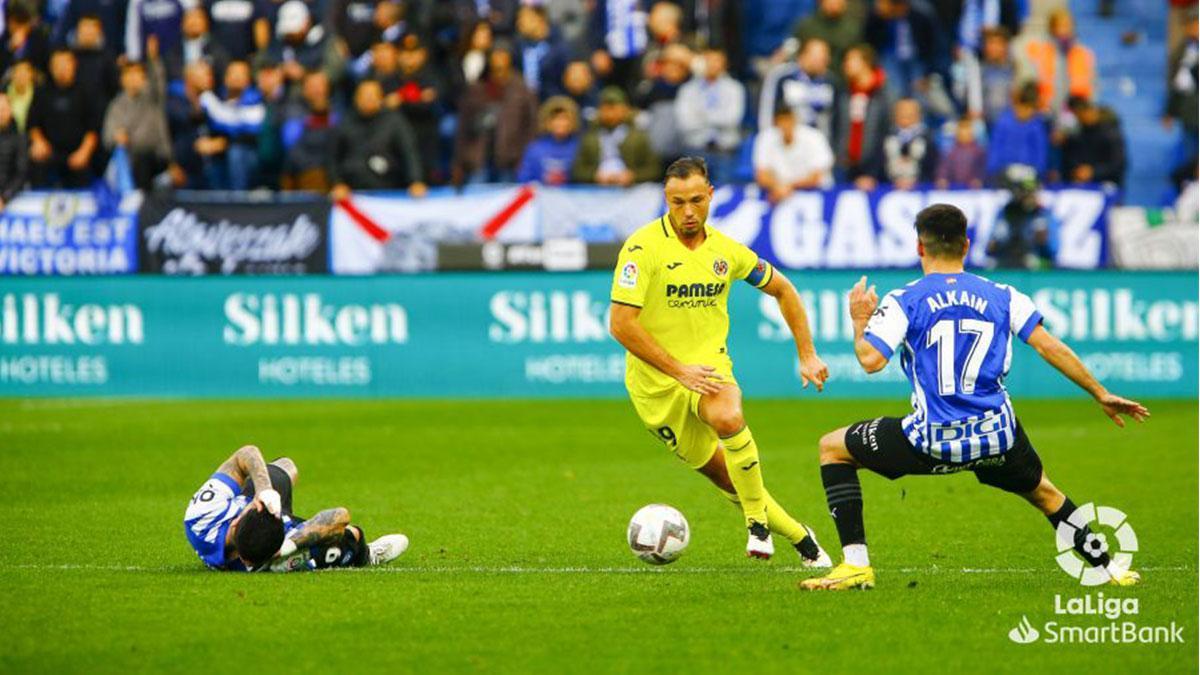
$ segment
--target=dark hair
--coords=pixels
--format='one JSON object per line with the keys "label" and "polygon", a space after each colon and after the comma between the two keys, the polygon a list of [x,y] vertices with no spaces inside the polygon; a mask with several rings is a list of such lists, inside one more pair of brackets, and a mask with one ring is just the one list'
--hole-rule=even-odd
{"label": "dark hair", "polygon": [[915,224],[919,239],[928,255],[939,258],[956,258],[960,256],[967,241],[967,220],[963,212],[955,206],[948,204],[933,204],[921,210],[917,215]]}
{"label": "dark hair", "polygon": [[981,34],[984,39],[993,38],[1001,38],[1007,41],[1011,40],[1012,35],[1007,27],[998,25],[986,27],[982,30]]}
{"label": "dark hair", "polygon": [[1027,80],[1016,86],[1015,93],[1015,101],[1019,104],[1033,106],[1037,106],[1040,99],[1040,94],[1038,84],[1031,80]]}
{"label": "dark hair", "polygon": [[263,508],[245,511],[238,522],[234,542],[239,557],[255,568],[270,560],[279,550],[284,538],[284,527],[281,519]]}
{"label": "dark hair", "polygon": [[100,23],[102,28],[103,22],[101,16],[97,13],[91,12],[93,13],[84,13],[78,18],[77,25],[86,21],[91,22]]}
{"label": "dark hair", "polygon": [[[862,59],[866,62],[869,67],[874,68],[878,67],[878,55],[876,51],[870,44],[865,43],[862,43],[851,46],[846,52],[847,55],[852,52],[859,54]],[[844,55],[843,60],[846,59]]]}
{"label": "dark hair", "polygon": [[685,179],[693,175],[699,175],[703,177],[707,180],[709,175],[707,164],[703,158],[694,156],[686,156],[678,159],[673,162],[667,167],[664,177],[664,184],[672,178]]}

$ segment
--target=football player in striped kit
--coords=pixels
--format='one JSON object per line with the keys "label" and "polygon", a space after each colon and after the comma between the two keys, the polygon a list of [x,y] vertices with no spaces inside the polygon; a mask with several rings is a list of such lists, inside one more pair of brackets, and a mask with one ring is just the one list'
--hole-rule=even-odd
{"label": "football player in striped kit", "polygon": [[387,564],[407,550],[408,538],[401,534],[385,535],[368,544],[361,528],[350,523],[350,512],[342,507],[326,509],[307,519],[296,517],[292,511],[292,493],[299,471],[291,459],[284,457],[266,463],[258,447],[247,445],[234,452],[194,494],[185,513],[184,522],[186,536],[202,562],[212,569],[235,571],[292,571]]}
{"label": "football player in striped kit", "polygon": [[[800,587],[807,590],[839,590],[873,587],[876,578],[868,557],[863,518],[863,501],[857,471],[864,468],[893,480],[905,475],[932,475],[972,471],[980,482],[1021,496],[1046,516],[1055,529],[1073,514],[1077,506],[1047,478],[1040,459],[1017,418],[1003,382],[1011,363],[1013,336],[1030,345],[1044,359],[1089,394],[1116,425],[1124,427],[1123,414],[1141,423],[1150,414],[1143,405],[1107,392],[1072,350],[1042,327],[1042,317],[1031,299],[1016,289],[963,271],[969,245],[964,214],[954,206],[936,203],[917,214],[916,227],[924,277],[886,295],[881,302],[864,276],[850,292],[850,311],[855,331],[855,353],[868,374],[883,369],[897,349],[911,386],[913,411],[903,419],[886,417],[862,421],[826,434],[820,441],[821,474],[829,507],[843,546],[844,562],[825,576],[803,580]],[[1140,575],[1111,561],[1106,553],[1094,554],[1084,546],[1089,532],[1086,526],[1074,529],[1074,548],[1089,564],[1107,570],[1109,584],[1134,585]]]}

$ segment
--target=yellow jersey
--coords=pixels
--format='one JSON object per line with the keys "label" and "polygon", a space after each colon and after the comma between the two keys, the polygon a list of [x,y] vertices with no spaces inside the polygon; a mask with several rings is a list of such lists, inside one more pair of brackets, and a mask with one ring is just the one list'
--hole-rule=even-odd
{"label": "yellow jersey", "polygon": [[[746,246],[705,224],[706,240],[693,251],[680,242],[666,215],[634,231],[622,247],[615,270],[611,293],[612,302],[640,308],[639,322],[667,352],[683,363],[710,365],[727,378],[732,378],[732,363],[726,346],[729,324],[727,305],[731,283],[743,279],[757,288],[766,287],[774,274],[773,269]],[[678,384],[676,380],[630,353],[626,357],[626,385],[631,395],[650,396],[661,394]]]}

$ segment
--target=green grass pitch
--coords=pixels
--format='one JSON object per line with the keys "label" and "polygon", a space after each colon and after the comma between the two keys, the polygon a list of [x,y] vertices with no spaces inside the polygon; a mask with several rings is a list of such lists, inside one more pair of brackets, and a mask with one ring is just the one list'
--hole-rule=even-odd
{"label": "green grass pitch", "polygon": [[[1100,626],[1104,618],[1055,616],[1053,599],[1087,594],[1055,566],[1053,535],[1042,517],[1013,496],[978,486],[970,475],[893,481],[864,475],[868,537],[880,587],[866,594],[803,594],[796,556],[780,542],[776,558],[764,564],[745,559],[740,515],[644,432],[624,401],[450,402],[373,401],[199,402],[0,400],[0,617],[0,672],[538,672],[1197,672],[1197,412],[1195,402],[1151,402],[1151,422],[1121,431],[1085,401],[1017,401],[1019,412],[1053,479],[1079,503],[1093,501],[1126,510],[1141,542],[1135,560],[1145,584],[1133,589],[1101,588],[1107,597],[1137,597],[1139,625],[1184,625],[1185,645],[1014,644],[1006,634],[1021,619]],[[302,469],[294,504],[299,514],[344,504],[370,535],[403,530],[413,541],[408,554],[385,569],[285,575],[206,573],[184,540],[181,519],[190,494],[229,453],[245,442],[258,444],[268,457],[289,454]],[[815,444],[822,432],[863,417],[904,412],[900,402],[822,401],[811,396],[802,401],[749,401],[745,410],[761,447],[767,486],[794,515],[814,525],[828,549],[838,551],[819,482]],[[692,523],[692,545],[677,564],[654,569],[634,559],[623,542],[627,520],[638,506],[661,501],[680,508]]]}

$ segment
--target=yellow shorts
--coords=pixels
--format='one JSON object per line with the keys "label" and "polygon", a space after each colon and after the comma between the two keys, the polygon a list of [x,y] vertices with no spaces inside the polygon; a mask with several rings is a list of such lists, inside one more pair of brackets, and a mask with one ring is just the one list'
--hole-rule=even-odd
{"label": "yellow shorts", "polygon": [[663,394],[652,396],[631,395],[630,398],[639,417],[649,432],[690,467],[696,469],[703,467],[712,457],[719,442],[718,434],[700,418],[698,408],[702,396],[678,384]]}

